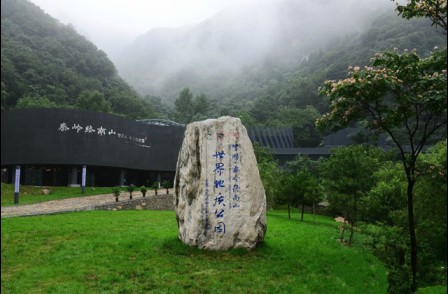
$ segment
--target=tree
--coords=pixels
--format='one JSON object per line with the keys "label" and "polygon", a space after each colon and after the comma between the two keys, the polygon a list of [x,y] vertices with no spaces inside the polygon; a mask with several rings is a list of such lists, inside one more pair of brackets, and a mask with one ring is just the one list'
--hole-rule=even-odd
{"label": "tree", "polygon": [[154,110],[156,112],[160,113],[162,118],[167,118],[171,116],[172,116],[172,109],[164,102],[163,102],[161,97],[157,96],[146,95],[144,98],[144,102],[145,100]]}
{"label": "tree", "polygon": [[[380,223],[362,225],[362,229],[364,237],[361,241],[363,243],[363,247],[369,247],[377,258],[378,258],[384,263],[387,272],[388,288],[388,293],[395,294],[410,293],[411,288],[409,283],[411,276],[408,263],[406,261],[406,257],[408,256],[409,248],[406,236],[407,236],[406,223],[404,226],[398,225],[391,226],[382,224]],[[406,216],[398,212],[394,217],[397,223],[406,222]]]}
{"label": "tree", "polygon": [[427,17],[432,21],[432,25],[442,28],[444,34],[447,35],[447,0],[407,0],[407,5],[401,5],[397,2],[397,10],[402,17],[409,19],[415,17]]}
{"label": "tree", "polygon": [[87,109],[95,111],[104,112],[111,112],[111,104],[107,101],[106,100],[104,94],[103,94],[98,91],[82,91],[78,97],[76,102],[76,106],[83,109]]}
{"label": "tree", "polygon": [[310,172],[313,176],[317,176],[318,173],[317,168],[317,163],[316,161],[312,161],[307,155],[298,154],[292,161],[287,161],[285,169],[290,173],[300,173],[298,172],[305,171]]}
{"label": "tree", "polygon": [[[374,147],[359,145],[354,145],[337,149],[328,159],[322,162],[320,167],[321,173],[324,179],[324,185],[330,205],[330,209],[336,212],[343,213],[344,217],[348,222],[350,230],[350,236],[348,241],[348,245],[352,244],[354,231],[358,217],[360,202],[366,195],[374,183],[373,172],[379,168],[381,163],[385,157],[384,151],[378,148]],[[342,236],[340,241],[344,241]]]}
{"label": "tree", "polygon": [[417,165],[421,180],[416,184],[415,191],[415,204],[416,232],[419,248],[420,249],[418,259],[420,281],[430,284],[443,284],[446,280],[446,273],[447,259],[447,157],[447,141],[443,140],[431,148],[419,158]]}
{"label": "tree", "polygon": [[[61,107],[78,107],[100,111],[113,112],[125,115],[129,118],[149,118],[157,115],[148,104],[143,102],[135,90],[119,77],[115,67],[104,52],[99,50],[83,36],[79,35],[71,25],[65,25],[46,14],[40,8],[29,1],[23,0],[2,0],[1,58],[1,73],[2,109],[6,110],[15,108],[20,97],[46,97],[51,103]],[[34,102],[28,100],[25,106],[30,107],[38,106],[38,102],[43,102],[42,107],[47,107],[48,103],[43,100]],[[24,108],[23,100],[19,106]]]}
{"label": "tree", "polygon": [[46,97],[41,97],[39,96],[35,97],[33,96],[27,95],[18,99],[17,103],[16,108],[57,108],[58,106],[57,104],[51,101]]}
{"label": "tree", "polygon": [[116,202],[120,201],[119,200],[119,197],[121,193],[121,191],[119,186],[116,186],[112,188],[113,193],[115,197]]}
{"label": "tree", "polygon": [[294,179],[296,183],[295,184],[296,186],[295,191],[296,195],[295,196],[298,201],[302,206],[301,211],[301,221],[305,220],[304,219],[305,205],[312,205],[314,214],[314,204],[317,199],[318,194],[317,191],[313,185],[315,184],[314,178],[308,170],[303,170],[296,174]]}
{"label": "tree", "polygon": [[267,206],[272,208],[274,204],[275,200],[275,196],[278,192],[280,173],[277,162],[274,158],[272,154],[270,153],[269,148],[261,146],[259,143],[255,142],[253,145],[254,151],[256,157],[261,180],[263,184],[265,191],[266,196]]}
{"label": "tree", "polygon": [[146,193],[148,189],[147,189],[144,185],[140,187],[140,191],[141,191],[143,197],[147,196],[146,195]]}
{"label": "tree", "polygon": [[209,101],[206,95],[202,93],[196,97],[194,101],[194,113],[197,114],[207,115],[210,105]]}
{"label": "tree", "polygon": [[417,181],[416,164],[418,158],[429,139],[440,129],[446,126],[447,95],[446,80],[446,63],[447,51],[445,49],[434,52],[426,58],[420,58],[415,51],[400,53],[396,50],[376,54],[371,60],[372,66],[362,68],[358,67],[349,67],[347,79],[337,81],[326,81],[320,89],[320,95],[329,97],[331,111],[320,118],[316,121],[317,126],[321,128],[333,126],[347,126],[351,121],[367,120],[369,128],[375,131],[386,133],[395,145],[400,155],[407,182],[407,204],[411,254],[412,284],[412,291],[416,291],[417,255],[417,244],[414,219],[414,187]]}
{"label": "tree", "polygon": [[[369,193],[366,210],[363,215],[365,220],[370,221],[362,229],[367,238],[364,239],[375,255],[384,262],[388,272],[389,293],[409,293],[411,274],[408,260],[409,252],[406,207],[406,190],[399,187],[406,187],[406,180],[404,174],[399,172],[402,168],[399,163],[387,162],[375,173],[376,183]],[[423,287],[434,285],[444,285],[446,278],[447,243],[446,234],[447,204],[446,189],[447,185],[446,158],[446,140],[439,143],[420,156],[417,165],[420,178],[416,185],[415,192],[415,203],[416,231],[419,248],[418,262],[419,284]]]}
{"label": "tree", "polygon": [[290,205],[301,204],[302,207],[301,212],[301,221],[303,221],[305,208],[306,205],[312,205],[314,215],[314,204],[320,200],[322,195],[320,191],[317,179],[316,180],[317,171],[315,162],[311,161],[308,156],[298,154],[294,160],[287,162],[283,174],[280,190],[282,194],[282,200],[288,204],[288,215],[290,215]]}
{"label": "tree", "polygon": [[313,106],[309,105],[302,109],[297,107],[285,106],[280,107],[278,111],[271,113],[274,117],[266,123],[267,126],[280,127],[292,127],[294,134],[294,145],[304,147],[313,147],[318,146],[322,138],[320,133],[316,129],[314,123],[316,119],[321,115]]}
{"label": "tree", "polygon": [[162,181],[162,187],[166,189],[166,193],[168,196],[169,192],[169,188],[173,187],[172,186],[171,182],[169,180],[166,180]]}
{"label": "tree", "polygon": [[291,219],[291,206],[296,206],[300,201],[303,196],[301,189],[299,176],[297,174],[293,174],[283,171],[281,174],[278,192],[280,195],[276,198],[276,202],[286,203],[288,211],[288,218]]}
{"label": "tree", "polygon": [[184,88],[180,93],[178,98],[176,99],[175,104],[175,109],[178,122],[183,123],[189,123],[193,117],[194,113],[193,95],[189,88]]}
{"label": "tree", "polygon": [[135,185],[133,184],[132,184],[128,186],[127,189],[130,194],[129,193],[130,198],[131,200],[133,195],[132,194],[135,189]]}
{"label": "tree", "polygon": [[402,170],[402,165],[398,162],[387,161],[381,165],[378,171],[373,172],[374,184],[369,191],[363,201],[363,205],[360,212],[361,217],[360,220],[371,223],[375,223],[380,222],[392,226],[396,223],[393,218],[396,211],[405,210],[406,206],[406,180]]}
{"label": "tree", "polygon": [[190,120],[191,121],[195,121],[204,120],[208,118],[209,116],[210,103],[206,95],[202,93],[195,98],[193,102],[193,115]]}
{"label": "tree", "polygon": [[158,191],[160,184],[159,182],[155,181],[154,183],[153,181],[153,186],[152,186],[154,189],[156,197],[158,195]]}
{"label": "tree", "polygon": [[446,228],[447,210],[447,155],[447,141],[443,140],[429,149],[427,153],[422,154],[418,163],[418,172],[422,178],[416,187],[416,213],[417,217],[423,220],[430,220],[441,225],[445,224]]}
{"label": "tree", "polygon": [[[304,201],[307,205],[311,205],[312,209],[312,213],[314,216],[315,212],[315,205],[324,199],[324,195],[320,183],[319,179],[313,176],[309,176],[307,181],[304,196]],[[302,212],[302,221],[303,219],[303,210]]]}
{"label": "tree", "polygon": [[249,112],[243,109],[239,109],[239,111],[234,115],[239,118],[244,126],[248,127],[252,127],[257,125],[256,120],[251,116]]}
{"label": "tree", "polygon": [[254,103],[250,112],[251,116],[261,123],[264,123],[274,116],[279,106],[277,102],[270,96],[266,95],[265,95],[256,99]]}

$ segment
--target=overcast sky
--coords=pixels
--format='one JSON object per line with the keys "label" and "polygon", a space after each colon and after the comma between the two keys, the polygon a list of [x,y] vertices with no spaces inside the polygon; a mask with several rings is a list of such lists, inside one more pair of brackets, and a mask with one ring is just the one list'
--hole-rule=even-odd
{"label": "overcast sky", "polygon": [[79,33],[85,36],[112,57],[120,52],[123,47],[131,42],[140,35],[155,27],[177,27],[200,22],[210,17],[223,9],[254,0],[30,0],[50,15],[56,18],[65,24],[72,23]]}

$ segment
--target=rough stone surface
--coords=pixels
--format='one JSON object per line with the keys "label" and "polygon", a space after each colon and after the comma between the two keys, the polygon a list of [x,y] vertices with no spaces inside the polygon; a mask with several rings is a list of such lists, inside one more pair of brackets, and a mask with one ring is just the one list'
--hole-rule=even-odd
{"label": "rough stone surface", "polygon": [[44,195],[48,195],[52,193],[53,192],[49,189],[42,189],[41,194]]}
{"label": "rough stone surface", "polygon": [[139,210],[174,210],[173,203],[173,195],[171,194],[169,195],[147,196],[143,198],[131,199],[133,200],[125,199],[124,201],[107,203],[102,205],[98,205],[95,209],[100,210],[130,210],[134,209]]}
{"label": "rough stone surface", "polygon": [[177,162],[175,182],[174,203],[178,225],[178,238],[186,244],[209,250],[226,250],[232,248],[240,248],[253,249],[257,243],[264,240],[266,229],[266,199],[252,145],[245,128],[238,118],[228,117],[223,117],[188,124]]}
{"label": "rough stone surface", "polygon": [[148,210],[174,210],[173,195],[170,190],[171,195],[162,195],[154,196],[152,189],[150,196],[143,198],[140,192],[135,193],[134,199],[130,200],[128,196],[120,198],[119,202],[117,203],[113,194],[107,194],[70,198],[58,200],[54,200],[25,205],[5,206],[1,206],[1,218],[41,215],[60,213],[79,211],[86,211],[96,209],[115,210],[126,209],[133,210],[137,204]]}

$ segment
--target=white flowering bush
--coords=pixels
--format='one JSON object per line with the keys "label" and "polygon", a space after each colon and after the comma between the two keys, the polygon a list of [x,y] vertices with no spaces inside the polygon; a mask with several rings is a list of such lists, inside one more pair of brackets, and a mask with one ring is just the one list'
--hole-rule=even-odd
{"label": "white flowering bush", "polygon": [[431,19],[433,25],[434,25],[443,29],[446,36],[447,32],[447,0],[406,0],[404,6],[400,0],[397,0],[397,10],[404,18],[409,19],[415,17],[425,17]]}
{"label": "white flowering bush", "polygon": [[[443,116],[446,111],[446,83],[447,75],[445,62],[446,58],[446,49],[435,51],[427,58],[420,58],[414,50],[401,52],[397,49],[376,54],[371,60],[372,65],[361,68],[357,66],[348,68],[348,78],[339,81],[329,80],[325,82],[323,86],[319,88],[320,96],[328,96],[331,111],[325,114],[315,122],[320,129],[331,126],[343,127],[353,120],[367,119],[371,128],[378,131],[393,131],[397,128],[404,127],[404,123],[418,132],[424,132],[426,123],[435,122],[438,127],[444,122]],[[425,138],[431,133],[422,134]]]}

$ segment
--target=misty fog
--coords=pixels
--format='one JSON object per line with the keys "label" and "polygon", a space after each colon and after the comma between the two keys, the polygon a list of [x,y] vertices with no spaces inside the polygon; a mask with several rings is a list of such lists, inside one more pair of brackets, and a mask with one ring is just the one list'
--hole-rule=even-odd
{"label": "misty fog", "polygon": [[[393,10],[393,3],[388,0],[366,0],[362,1],[346,0],[282,0],[254,2],[225,10],[202,22],[178,28],[166,28],[152,29],[129,45],[118,58],[113,59],[122,77],[144,95],[157,95],[172,98],[183,86],[189,86],[198,91],[204,91],[203,83],[217,83],[216,79],[224,79],[228,76],[240,74],[249,68],[262,66],[267,62],[273,62],[287,66],[301,61],[313,50],[323,47],[336,38],[362,32],[371,19],[384,11]],[[173,80],[176,85],[173,89]]]}

